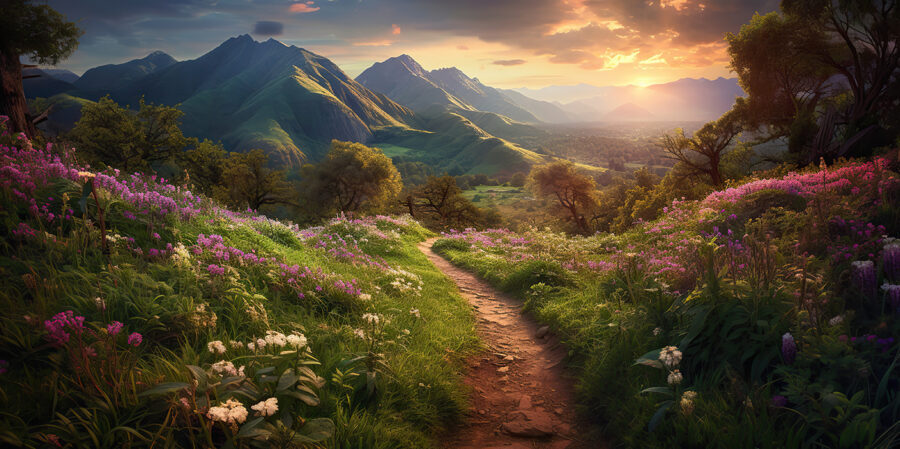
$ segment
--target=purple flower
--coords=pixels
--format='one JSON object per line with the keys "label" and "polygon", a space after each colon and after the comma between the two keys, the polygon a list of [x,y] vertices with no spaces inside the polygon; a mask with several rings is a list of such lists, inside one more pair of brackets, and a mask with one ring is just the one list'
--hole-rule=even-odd
{"label": "purple flower", "polygon": [[135,332],[131,334],[130,334],[128,338],[128,344],[136,347],[140,345],[142,342],[142,335],[139,333]]}
{"label": "purple flower", "polygon": [[771,403],[772,407],[779,408],[781,408],[786,407],[788,402],[786,397],[781,395],[774,395],[771,399]]}
{"label": "purple flower", "polygon": [[797,352],[798,352],[797,346],[793,336],[789,332],[782,335],[782,346],[781,350],[782,352],[783,358],[786,364],[791,365],[795,361]]}
{"label": "purple flower", "polygon": [[892,243],[885,246],[882,257],[885,276],[893,282],[900,283],[900,244],[896,243]]}
{"label": "purple flower", "polygon": [[122,323],[118,321],[114,321],[108,325],[107,328],[109,334],[112,335],[116,335],[122,331],[123,327],[123,323]]}
{"label": "purple flower", "polygon": [[874,299],[877,294],[877,278],[873,261],[865,260],[867,261],[854,261],[852,264],[852,281],[853,285],[861,294],[867,298]]}

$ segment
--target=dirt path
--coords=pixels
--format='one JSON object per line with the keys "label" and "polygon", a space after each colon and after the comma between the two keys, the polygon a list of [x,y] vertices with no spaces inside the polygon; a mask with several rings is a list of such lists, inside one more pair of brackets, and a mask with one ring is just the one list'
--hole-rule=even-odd
{"label": "dirt path", "polygon": [[471,408],[466,425],[449,433],[444,439],[444,447],[456,449],[476,448],[481,449],[507,448],[575,449],[604,447],[598,444],[579,441],[579,431],[574,408],[574,395],[572,383],[564,371],[563,362],[566,353],[559,341],[533,320],[522,314],[519,302],[497,290],[467,271],[453,265],[434,252],[431,247],[436,238],[419,244],[419,248],[434,265],[458,285],[461,295],[468,300],[476,312],[478,332],[490,349],[469,360],[469,370],[466,382],[472,389]]}

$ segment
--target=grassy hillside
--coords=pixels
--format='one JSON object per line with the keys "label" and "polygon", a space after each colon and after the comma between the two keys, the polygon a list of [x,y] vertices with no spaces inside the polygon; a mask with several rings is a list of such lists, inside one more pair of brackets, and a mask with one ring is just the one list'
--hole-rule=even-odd
{"label": "grassy hillside", "polygon": [[229,212],[207,199],[153,177],[87,170],[54,149],[34,149],[28,140],[4,133],[0,140],[0,324],[0,441],[4,447],[270,447],[319,443],[325,448],[418,448],[434,446],[434,435],[458,419],[465,405],[458,371],[459,362],[477,346],[470,310],[451,285],[414,246],[431,233],[409,219],[379,216],[362,219],[336,218],[323,226],[306,229],[251,214]]}
{"label": "grassy hillside", "polygon": [[518,234],[503,230],[453,232],[433,246],[458,265],[472,269],[494,284],[523,298],[526,308],[565,339],[572,355],[570,362],[579,372],[579,392],[586,411],[622,447],[706,447],[729,448],[836,447],[896,447],[900,434],[900,284],[900,177],[886,159],[881,159],[754,180],[710,195],[701,201],[673,202],[660,220],[640,225],[625,234],[573,237],[536,230]]}

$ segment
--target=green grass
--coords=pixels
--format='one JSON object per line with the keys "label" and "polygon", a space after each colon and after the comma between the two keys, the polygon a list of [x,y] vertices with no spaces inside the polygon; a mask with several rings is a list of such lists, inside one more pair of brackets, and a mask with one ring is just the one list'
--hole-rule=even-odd
{"label": "green grass", "polygon": [[[191,447],[205,444],[204,433],[219,446],[234,436],[224,427],[203,428],[204,411],[184,412],[178,398],[193,398],[189,388],[151,397],[140,394],[156,385],[191,381],[190,364],[206,369],[221,359],[248,366],[245,388],[269,389],[263,377],[249,375],[273,363],[279,373],[292,356],[269,351],[266,356],[231,348],[222,356],[206,349],[209,341],[251,341],[269,331],[304,333],[316,363],[309,366],[323,382],[313,389],[320,403],[315,407],[279,394],[280,414],[265,423],[283,422],[289,416],[310,420],[327,419],[334,423],[334,434],[322,443],[329,448],[419,448],[436,446],[435,436],[459,420],[467,404],[460,372],[462,360],[478,348],[471,311],[452,283],[433,266],[415,245],[432,234],[414,222],[396,224],[392,219],[340,220],[305,233],[266,219],[231,219],[207,211],[192,219],[150,219],[119,199],[100,191],[109,234],[133,237],[134,243],[113,243],[107,256],[101,251],[99,229],[77,217],[60,227],[44,226],[28,217],[27,208],[4,189],[0,193],[0,232],[4,238],[0,250],[0,323],[0,359],[9,361],[0,392],[0,441],[13,446],[42,447],[50,434],[75,447]],[[84,387],[70,358],[74,340],[62,347],[49,344],[43,322],[66,309],[85,317],[87,327],[100,330],[113,320],[124,323],[125,333],[140,332],[145,340],[136,350],[121,340],[113,347],[133,358],[128,382],[103,386],[99,391]],[[208,274],[211,254],[193,255],[183,264],[171,256],[149,257],[146,250],[170,244],[195,247],[199,234],[222,236],[224,244],[292,265],[308,266],[347,281],[352,279],[371,299],[344,294],[324,280],[321,294],[308,283],[304,299],[278,280],[278,267],[260,268],[235,262],[217,262],[228,269],[224,278]],[[317,241],[331,236],[359,242],[353,251],[404,271],[397,272],[350,261],[314,247]],[[35,194],[39,201],[56,209],[74,206],[81,190],[79,183],[55,182]],[[215,405],[229,397],[241,399],[248,408],[268,393],[242,395],[226,387],[214,387],[208,405]],[[36,237],[24,239],[11,234],[23,222],[40,231]],[[362,314],[375,313],[387,321],[382,330],[371,330]],[[198,324],[200,304],[217,315],[213,326]],[[398,289],[391,284],[400,277],[422,287],[420,291]],[[98,360],[109,357],[97,340]],[[367,340],[354,335],[355,329],[364,329]],[[87,202],[89,218],[96,207],[91,199]],[[139,217],[135,220],[123,217],[127,210]],[[144,248],[143,256],[130,248]]]}

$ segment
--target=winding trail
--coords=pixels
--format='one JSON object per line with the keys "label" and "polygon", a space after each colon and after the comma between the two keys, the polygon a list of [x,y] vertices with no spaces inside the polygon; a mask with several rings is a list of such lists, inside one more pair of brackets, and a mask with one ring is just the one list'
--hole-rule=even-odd
{"label": "winding trail", "polygon": [[520,302],[502,293],[466,270],[456,267],[432,250],[435,237],[419,244],[419,248],[437,268],[457,284],[461,294],[476,311],[478,331],[488,350],[471,358],[468,362],[468,373],[465,381],[472,389],[471,406],[467,424],[448,433],[443,439],[443,447],[457,449],[574,449],[603,448],[602,444],[578,441],[585,434],[580,431],[574,408],[574,391],[571,379],[566,376],[563,364],[567,352],[559,341],[533,320],[522,313]]}

